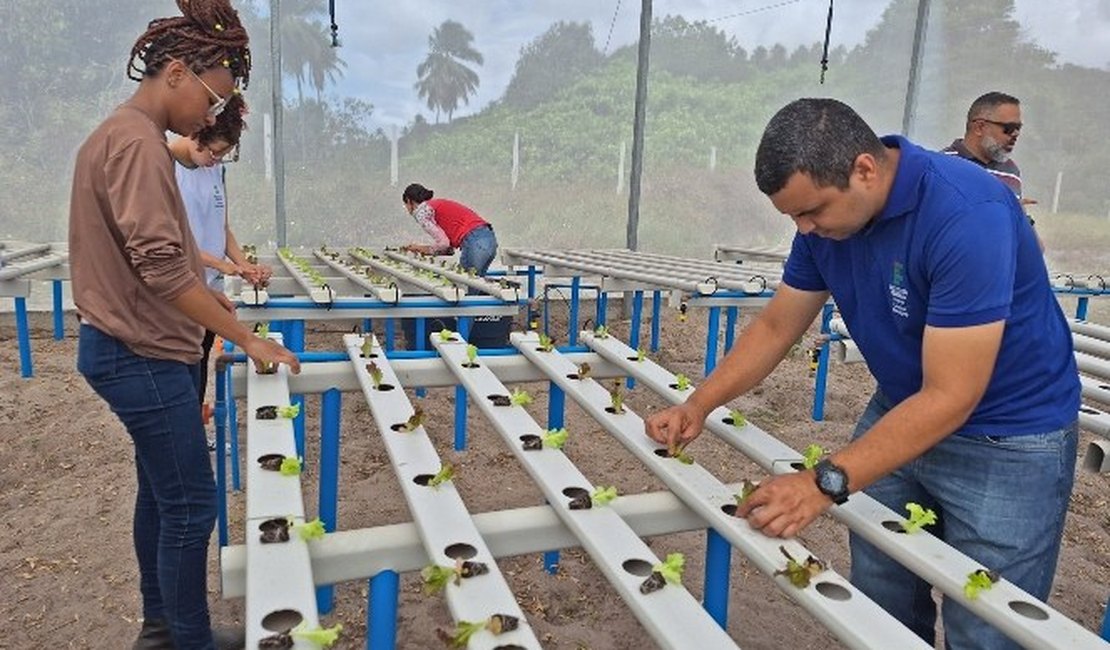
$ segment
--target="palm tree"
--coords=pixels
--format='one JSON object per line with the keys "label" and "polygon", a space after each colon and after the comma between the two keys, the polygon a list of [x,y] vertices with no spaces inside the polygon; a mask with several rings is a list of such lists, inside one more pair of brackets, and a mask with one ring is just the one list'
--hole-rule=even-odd
{"label": "palm tree", "polygon": [[437,124],[441,110],[446,113],[449,123],[460,102],[469,104],[469,96],[475,93],[480,83],[477,73],[462,62],[472,62],[482,66],[485,58],[471,46],[474,37],[462,24],[448,19],[434,30],[429,39],[429,52],[427,58],[417,67],[418,81],[414,86],[420,98],[425,100],[428,108],[435,111]]}

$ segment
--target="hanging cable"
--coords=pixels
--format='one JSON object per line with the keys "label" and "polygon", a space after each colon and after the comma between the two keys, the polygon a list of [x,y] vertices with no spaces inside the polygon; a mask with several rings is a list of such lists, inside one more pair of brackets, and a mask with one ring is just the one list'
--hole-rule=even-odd
{"label": "hanging cable", "polygon": [[621,0],[617,0],[616,7],[613,15],[608,33],[603,51],[603,55],[606,55],[610,42],[621,3]]}
{"label": "hanging cable", "polygon": [[821,64],[820,84],[824,84],[825,78],[825,74],[828,68],[828,57],[833,17],[833,6],[834,0],[829,0],[829,4],[826,27]]}
{"label": "hanging cable", "polygon": [[783,7],[801,2],[803,0],[785,0],[783,1],[768,5],[723,16],[716,18],[706,20],[705,22],[710,23],[748,15]]}
{"label": "hanging cable", "polygon": [[335,48],[339,47],[338,32],[339,27],[336,22],[335,4],[335,0],[329,0],[330,27],[331,35],[331,46]]}

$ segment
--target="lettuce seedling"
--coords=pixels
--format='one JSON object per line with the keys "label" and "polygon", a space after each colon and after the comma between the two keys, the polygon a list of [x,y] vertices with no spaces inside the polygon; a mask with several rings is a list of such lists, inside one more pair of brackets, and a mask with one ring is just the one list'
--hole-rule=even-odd
{"label": "lettuce seedling", "polygon": [[737,409],[731,409],[728,416],[732,421],[732,427],[741,428],[746,425],[746,417],[743,412]]}
{"label": "lettuce seedling", "polygon": [[454,340],[454,335],[452,331],[448,328],[444,328],[439,332],[439,336],[442,341],[446,342]]}
{"label": "lettuce seedling", "polygon": [[468,344],[466,350],[466,356],[469,364],[474,365],[476,359],[478,355],[478,347],[472,344]]}
{"label": "lettuce seedling", "polygon": [[614,485],[609,487],[598,487],[591,495],[592,504],[598,506],[605,506],[615,499],[619,495]]}
{"label": "lettuce seedling", "polygon": [[292,629],[289,633],[291,637],[304,640],[322,647],[329,647],[337,641],[342,629],[342,624],[337,624],[331,628],[315,627],[309,627],[305,621],[303,621]]}
{"label": "lettuce seedling", "polygon": [[487,620],[479,622],[458,621],[453,634],[449,636],[441,631],[439,633],[440,638],[453,647],[465,647],[469,642],[472,636],[483,629],[488,630],[495,636],[518,629],[519,625],[519,618],[505,614],[494,614]]}
{"label": "lettuce seedling", "polygon": [[382,383],[383,373],[376,363],[370,361],[365,367],[371,378],[374,388],[378,389]]}
{"label": "lettuce seedling", "polygon": [[680,585],[684,568],[684,555],[681,553],[669,553],[664,562],[653,566],[653,571],[661,574],[668,584]]}
{"label": "lettuce seedling", "polygon": [[429,481],[427,485],[430,487],[437,487],[451,480],[454,475],[454,469],[452,465],[446,462],[437,473]]}
{"label": "lettuce seedling", "polygon": [[744,503],[758,487],[758,483],[753,482],[745,478],[742,482],[740,492],[734,495],[737,507],[741,507]]}
{"label": "lettuce seedling", "polygon": [[967,598],[973,600],[977,599],[981,591],[990,589],[1000,578],[999,574],[994,571],[983,569],[978,569],[968,574],[967,581],[964,586],[964,593]]}
{"label": "lettuce seedling", "polygon": [[539,346],[541,351],[547,352],[551,352],[554,348],[554,341],[555,340],[543,333],[539,333]]}
{"label": "lettuce seedling", "polygon": [[577,377],[579,380],[583,380],[589,377],[591,370],[590,366],[587,362],[583,362],[577,366]]}
{"label": "lettuce seedling", "polygon": [[293,527],[304,541],[309,541],[322,538],[326,534],[326,529],[324,524],[318,517],[312,521],[297,525]]}
{"label": "lettuce seedling", "polygon": [[454,647],[466,647],[474,634],[486,628],[488,621],[472,622],[462,620],[457,623],[453,634],[448,638],[443,639]]}
{"label": "lettuce seedling", "polygon": [[514,406],[525,406],[530,404],[534,401],[531,395],[526,391],[518,389],[513,389],[510,394],[510,403]]}
{"label": "lettuce seedling", "polygon": [[609,392],[611,399],[611,409],[613,413],[620,414],[626,412],[623,406],[622,381],[618,378],[613,381],[612,387]]}
{"label": "lettuce seedling", "polygon": [[601,339],[605,339],[609,337],[609,332],[607,326],[603,325],[599,325],[594,331],[595,338]]}
{"label": "lettuce seedling", "polygon": [[268,337],[269,331],[269,322],[261,322],[256,325],[255,332],[258,337],[264,339]]}
{"label": "lettuce seedling", "polygon": [[284,476],[296,476],[300,474],[302,469],[302,462],[300,458],[293,456],[286,456],[281,462],[279,470],[280,474]]}
{"label": "lettuce seedling", "polygon": [[683,464],[690,465],[694,463],[694,459],[684,451],[684,446],[680,446],[679,444],[673,444],[668,447],[668,456],[677,460]]}
{"label": "lettuce seedling", "polygon": [[300,404],[292,404],[294,405],[284,406],[278,408],[278,417],[289,419],[295,419],[300,413]]}
{"label": "lettuce seedling", "polygon": [[362,344],[360,350],[362,357],[367,358],[371,357],[372,351],[372,336],[365,336]]}
{"label": "lettuce seedling", "polygon": [[550,429],[541,436],[543,445],[549,447],[556,449],[562,449],[566,442],[569,434],[566,428]]}
{"label": "lettuce seedling", "polygon": [[691,386],[691,382],[688,376],[681,373],[675,374],[675,388],[680,391],[684,391],[688,390]]}
{"label": "lettuce seedling", "polygon": [[400,428],[401,431],[408,432],[415,431],[418,427],[422,426],[425,418],[425,412],[418,406],[416,406],[413,413]]}
{"label": "lettuce seedling", "polygon": [[937,521],[937,516],[934,510],[924,508],[920,505],[914,502],[907,502],[905,508],[911,514],[908,518],[901,521],[900,524],[904,532],[908,534],[916,532],[926,526],[935,524]]}
{"label": "lettuce seedling", "polygon": [[636,351],[636,362],[640,362],[644,361],[647,357],[647,352],[645,348],[639,347]]}
{"label": "lettuce seedling", "polygon": [[424,590],[426,595],[433,595],[443,590],[449,582],[454,581],[457,585],[459,582],[459,576],[457,570],[453,567],[449,567],[438,565],[430,565],[422,569],[421,573],[424,583]]}
{"label": "lettuce seedling", "polygon": [[780,550],[787,559],[786,569],[775,571],[774,575],[785,575],[792,585],[800,589],[806,588],[812,579],[826,569],[825,563],[810,555],[803,562],[799,562],[786,550],[784,546],[780,546]]}
{"label": "lettuce seedling", "polygon": [[824,448],[816,444],[809,444],[803,452],[803,467],[806,469],[813,469],[825,454]]}

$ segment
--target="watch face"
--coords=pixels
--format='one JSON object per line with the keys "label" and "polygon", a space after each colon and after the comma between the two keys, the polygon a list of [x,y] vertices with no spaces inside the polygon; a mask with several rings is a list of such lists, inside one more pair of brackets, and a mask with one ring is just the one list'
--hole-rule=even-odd
{"label": "watch face", "polygon": [[817,472],[817,479],[818,485],[822,492],[832,495],[837,494],[841,494],[847,490],[847,478],[842,471],[832,467],[826,466]]}

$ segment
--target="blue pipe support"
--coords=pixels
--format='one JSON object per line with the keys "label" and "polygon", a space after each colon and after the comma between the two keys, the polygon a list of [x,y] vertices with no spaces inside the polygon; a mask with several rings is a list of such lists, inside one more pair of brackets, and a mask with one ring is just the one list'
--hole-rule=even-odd
{"label": "blue pipe support", "polygon": [[1086,320],[1088,311],[1089,301],[1089,297],[1083,296],[1078,298],[1077,302],[1076,317],[1079,320]]}
{"label": "blue pipe support", "polygon": [[595,321],[598,326],[604,326],[607,322],[608,296],[608,292],[599,292],[596,307],[596,316]]}
{"label": "blue pipe support", "polygon": [[52,280],[53,302],[53,315],[54,339],[59,341],[64,339],[64,316],[63,303],[62,280]]}
{"label": "blue pipe support", "polygon": [[712,529],[707,529],[707,534],[703,606],[706,611],[722,628],[727,629],[731,552],[732,548],[729,542],[721,535]]}
{"label": "blue pipe support", "polygon": [[724,351],[726,355],[731,349],[735,340],[735,336],[739,313],[739,308],[734,306],[726,307],[726,322],[724,346]]}
{"label": "blue pipe support", "polygon": [[704,365],[704,375],[708,377],[716,366],[720,324],[720,319],[721,307],[711,307],[709,310],[707,330],[706,351]]}
{"label": "blue pipe support", "polygon": [[571,284],[571,297],[568,330],[568,343],[572,345],[577,344],[579,321],[579,307],[581,284],[581,276],[573,276]]}
{"label": "blue pipe support", "polygon": [[215,420],[216,463],[217,509],[218,517],[218,542],[220,547],[228,546],[227,479],[226,438],[226,419],[227,411],[226,400],[227,368],[222,372],[216,372],[215,377],[215,400],[213,416]]}
{"label": "blue pipe support", "polygon": [[1110,641],[1110,598],[1108,600],[1101,629],[1101,637],[1105,640]]}
{"label": "blue pipe support", "polygon": [[387,353],[393,352],[395,343],[395,322],[393,318],[386,318],[384,321],[384,348]]}
{"label": "blue pipe support", "polygon": [[[321,399],[320,429],[319,490],[319,516],[327,532],[335,532],[338,528],[338,500],[341,424],[341,393],[338,389],[332,388],[324,392]],[[327,614],[333,609],[333,585],[325,585],[316,588],[317,607],[321,614]]]}
{"label": "blue pipe support", "polygon": [[[290,404],[300,407],[297,417],[293,419],[294,435],[298,457],[304,458],[306,445],[305,438],[305,400],[303,394],[295,394],[290,396]],[[305,352],[305,324],[303,320],[293,320],[287,322],[285,330],[285,346],[291,351],[297,353]]]}
{"label": "blue pipe support", "polygon": [[534,307],[534,300],[536,296],[536,267],[530,264],[527,269],[527,295],[528,299],[527,318],[528,328],[532,328],[532,323],[536,320],[536,315]]}
{"label": "blue pipe support", "polygon": [[[828,340],[821,346],[815,380],[815,390],[812,417],[814,421],[823,421],[824,405],[827,387],[827,379],[829,363],[830,345]],[[822,319],[821,332],[827,338],[830,333],[829,325],[834,310],[832,305],[825,304],[822,311]]]}
{"label": "blue pipe support", "polygon": [[364,318],[362,321],[362,333],[368,334],[372,332],[373,328],[373,324],[372,319],[368,318]]}
{"label": "blue pipe support", "polygon": [[384,570],[370,579],[367,612],[367,650],[394,650],[396,646],[397,615],[398,609],[398,574],[391,570]]}
{"label": "blue pipe support", "polygon": [[[231,465],[232,489],[237,492],[241,489],[239,462],[239,424],[237,403],[235,399],[230,398],[232,386],[229,373],[229,379],[227,385],[229,396],[227,403],[229,423],[229,435],[231,447]],[[230,374],[230,367],[228,371]]]}
{"label": "blue pipe support", "polygon": [[[460,385],[455,385],[455,401],[454,426],[455,430],[454,447],[455,451],[464,451],[467,447],[467,394],[465,388]],[[471,322],[469,318],[458,318],[457,325],[459,333],[464,340],[468,338]]]}
{"label": "blue pipe support", "polygon": [[[414,325],[415,349],[419,351],[423,351],[427,348],[425,343],[427,339],[426,328],[426,318],[417,318]],[[417,387],[415,390],[416,397],[421,398],[426,396],[427,392],[424,387]]]}
{"label": "blue pipe support", "polygon": [[33,376],[33,370],[30,345],[29,328],[25,297],[15,297],[14,302],[17,330],[17,337],[20,356],[21,376],[24,378],[29,378]]}
{"label": "blue pipe support", "polygon": [[655,290],[652,294],[652,309],[650,337],[650,351],[654,353],[659,351],[660,343],[661,315],[661,291]]}
{"label": "blue pipe support", "polygon": [[[640,328],[642,319],[643,305],[643,290],[636,290],[633,294],[633,300],[629,339],[629,344],[632,349],[637,351],[641,348],[640,341]],[[630,375],[626,380],[626,387],[630,390],[635,387],[635,381]]]}
{"label": "blue pipe support", "polygon": [[[549,397],[547,429],[559,429],[565,427],[565,406],[566,396],[564,391],[554,382],[549,383]],[[560,560],[560,550],[552,550],[544,553],[543,558],[544,569],[549,574],[553,575],[557,573]]]}

